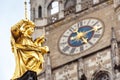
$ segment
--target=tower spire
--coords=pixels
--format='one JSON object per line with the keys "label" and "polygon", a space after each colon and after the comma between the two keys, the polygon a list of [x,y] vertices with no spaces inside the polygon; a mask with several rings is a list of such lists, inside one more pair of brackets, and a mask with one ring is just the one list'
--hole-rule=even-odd
{"label": "tower spire", "polygon": [[25,0],[24,3],[25,13],[24,11],[25,19],[28,19],[28,15],[27,8],[27,1]]}
{"label": "tower spire", "polygon": [[112,29],[111,42],[111,52],[112,64],[115,69],[117,69],[120,64],[120,57],[118,44],[117,39],[116,37],[114,28],[112,26],[111,31]]}

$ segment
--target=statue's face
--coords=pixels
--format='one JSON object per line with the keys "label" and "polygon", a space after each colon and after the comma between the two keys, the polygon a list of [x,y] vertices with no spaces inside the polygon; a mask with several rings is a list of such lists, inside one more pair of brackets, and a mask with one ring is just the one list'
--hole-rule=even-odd
{"label": "statue's face", "polygon": [[41,43],[43,44],[45,41],[45,39],[46,38],[42,39]]}
{"label": "statue's face", "polygon": [[28,35],[32,35],[33,31],[34,33],[34,28],[32,27],[28,27],[30,28],[27,28],[26,32]]}

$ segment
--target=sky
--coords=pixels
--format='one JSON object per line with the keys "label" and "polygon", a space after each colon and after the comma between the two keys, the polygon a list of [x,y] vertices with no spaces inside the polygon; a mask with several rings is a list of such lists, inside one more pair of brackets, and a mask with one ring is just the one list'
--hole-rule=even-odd
{"label": "sky", "polygon": [[[10,80],[14,72],[15,68],[15,61],[14,54],[12,52],[10,42],[10,37],[11,35],[10,30],[11,26],[12,26],[22,19],[24,19],[24,0],[0,0],[1,4],[0,5],[0,80]],[[25,1],[29,2],[29,0],[27,0]],[[29,7],[28,10],[29,11],[30,11]]]}

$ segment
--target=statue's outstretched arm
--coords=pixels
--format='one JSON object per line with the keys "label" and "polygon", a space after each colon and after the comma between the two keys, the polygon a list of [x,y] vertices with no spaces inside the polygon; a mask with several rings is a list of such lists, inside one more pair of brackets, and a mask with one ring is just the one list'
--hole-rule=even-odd
{"label": "statue's outstretched arm", "polygon": [[46,46],[42,47],[40,47],[40,49],[41,53],[45,54],[46,53],[50,53],[49,48]]}
{"label": "statue's outstretched arm", "polygon": [[17,49],[30,50],[37,51],[41,51],[40,48],[41,47],[38,47],[30,45],[25,45],[19,44],[15,44],[15,45]]}

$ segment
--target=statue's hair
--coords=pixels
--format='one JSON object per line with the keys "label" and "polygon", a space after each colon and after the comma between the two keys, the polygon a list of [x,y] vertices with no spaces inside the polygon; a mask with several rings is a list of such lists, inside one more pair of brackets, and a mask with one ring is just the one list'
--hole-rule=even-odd
{"label": "statue's hair", "polygon": [[20,27],[20,31],[23,32],[28,28],[33,27],[34,29],[35,25],[32,21],[27,21],[29,22],[24,21],[23,25]]}

